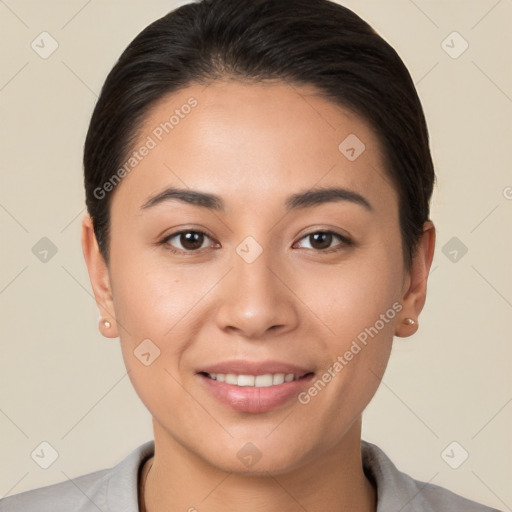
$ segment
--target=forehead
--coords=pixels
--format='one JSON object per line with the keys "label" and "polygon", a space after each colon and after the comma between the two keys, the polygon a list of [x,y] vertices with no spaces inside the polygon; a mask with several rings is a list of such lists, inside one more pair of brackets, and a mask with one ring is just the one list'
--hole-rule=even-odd
{"label": "forehead", "polygon": [[282,82],[243,83],[236,81],[215,81],[206,86],[195,84],[163,98],[149,111],[139,131],[137,141],[132,149],[138,153],[138,158],[132,157],[123,181],[113,198],[113,203],[129,201],[131,206],[141,206],[149,196],[169,185],[198,189],[233,199],[248,206],[260,204],[262,200],[275,201],[283,194],[318,186],[342,186],[353,189],[383,206],[391,200],[397,200],[396,193],[385,171],[378,138],[367,122],[349,110],[320,97],[314,87],[293,85]]}

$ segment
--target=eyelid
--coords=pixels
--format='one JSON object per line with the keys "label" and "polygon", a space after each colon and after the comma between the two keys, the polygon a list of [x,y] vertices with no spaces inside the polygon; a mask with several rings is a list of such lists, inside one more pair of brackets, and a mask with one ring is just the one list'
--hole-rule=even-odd
{"label": "eyelid", "polygon": [[[166,249],[174,253],[180,254],[191,255],[196,254],[202,252],[205,248],[198,249],[194,250],[188,250],[176,248],[172,246],[168,243],[169,240],[175,237],[185,233],[191,233],[191,232],[203,235],[209,239],[213,240],[212,236],[202,229],[188,228],[184,228],[164,236],[158,244],[161,245],[168,246]],[[214,242],[213,244],[218,244],[218,242]]]}
{"label": "eyelid", "polygon": [[[341,234],[332,229],[321,228],[317,228],[301,235],[299,239],[292,245],[294,245],[311,235],[321,233],[326,234],[330,234],[342,241],[333,247],[326,249],[305,248],[319,254],[335,252],[347,247],[352,247],[355,243],[349,236]],[[214,238],[202,229],[188,228],[184,228],[164,236],[158,244],[166,246],[169,251],[177,254],[192,255],[203,252],[208,247],[194,250],[179,249],[167,244],[169,240],[184,233],[189,233],[191,232],[203,235],[212,240],[214,240]],[[214,244],[219,244],[216,240]]]}
{"label": "eyelid", "polygon": [[328,253],[335,252],[339,250],[344,247],[349,247],[354,245],[355,243],[350,237],[337,232],[332,229],[317,228],[304,234],[299,238],[298,242],[302,241],[303,239],[315,234],[321,233],[324,234],[330,234],[337,238],[341,240],[341,242],[333,247],[327,249],[323,249],[305,248],[320,254],[324,253]]}

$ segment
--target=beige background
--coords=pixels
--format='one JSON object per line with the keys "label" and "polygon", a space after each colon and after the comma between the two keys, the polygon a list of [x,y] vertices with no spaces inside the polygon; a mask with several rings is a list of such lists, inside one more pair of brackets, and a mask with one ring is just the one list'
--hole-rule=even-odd
{"label": "beige background", "polygon": [[[85,211],[81,161],[83,143],[91,111],[106,75],[123,49],[146,25],[184,2],[91,0],[44,1],[8,0],[0,3],[0,130],[1,152],[0,225],[2,232],[0,277],[1,335],[0,382],[0,496],[15,493],[114,465],[138,445],[152,438],[150,415],[138,399],[126,375],[117,340],[105,340],[97,330],[98,317],[80,247],[80,221]],[[399,468],[415,478],[441,485],[465,496],[502,510],[512,510],[512,381],[510,376],[512,299],[512,191],[511,152],[512,76],[510,63],[512,4],[511,0],[445,0],[355,1],[343,2],[370,23],[400,53],[415,81],[427,115],[438,181],[431,209],[439,233],[425,308],[420,318],[420,331],[411,338],[396,338],[391,360],[379,390],[365,412],[363,438],[380,445]],[[51,444],[60,456],[48,469],[41,469],[30,456],[43,440]],[[30,46],[42,31],[48,31],[60,46],[48,59],[42,59]],[[451,469],[440,454],[454,440],[470,454],[458,469]],[[448,56],[441,42],[456,30],[470,46],[458,59]],[[31,251],[42,237],[48,237],[59,251],[44,264]],[[453,236],[466,245],[469,252],[454,263],[442,250]],[[453,38],[447,40],[456,52],[463,42]]]}

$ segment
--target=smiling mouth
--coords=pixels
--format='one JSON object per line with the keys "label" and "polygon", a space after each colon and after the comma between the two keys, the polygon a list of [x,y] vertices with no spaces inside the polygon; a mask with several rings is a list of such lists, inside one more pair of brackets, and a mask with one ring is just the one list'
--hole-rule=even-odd
{"label": "smiling mouth", "polygon": [[313,372],[309,372],[301,374],[287,373],[289,374],[281,373],[263,374],[259,375],[237,374],[230,373],[226,374],[220,373],[214,373],[200,372],[200,374],[210,379],[241,387],[268,387],[280,385],[286,383],[300,380],[308,377],[313,374]]}

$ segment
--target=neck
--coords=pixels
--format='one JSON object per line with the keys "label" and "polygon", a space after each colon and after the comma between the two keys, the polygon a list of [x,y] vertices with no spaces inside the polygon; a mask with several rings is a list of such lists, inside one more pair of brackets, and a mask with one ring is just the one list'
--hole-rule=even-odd
{"label": "neck", "polygon": [[321,510],[325,512],[376,512],[376,491],[365,475],[362,466],[360,444],[361,422],[360,417],[350,428],[340,442],[322,454],[317,454],[301,465],[287,472],[274,475],[267,472],[263,475],[249,476],[239,473],[223,471],[186,449],[154,420],[155,450],[151,470],[147,475],[145,490],[146,512],[160,512],[164,510],[204,510],[250,512],[257,510],[272,512],[303,512],[307,510]]}

